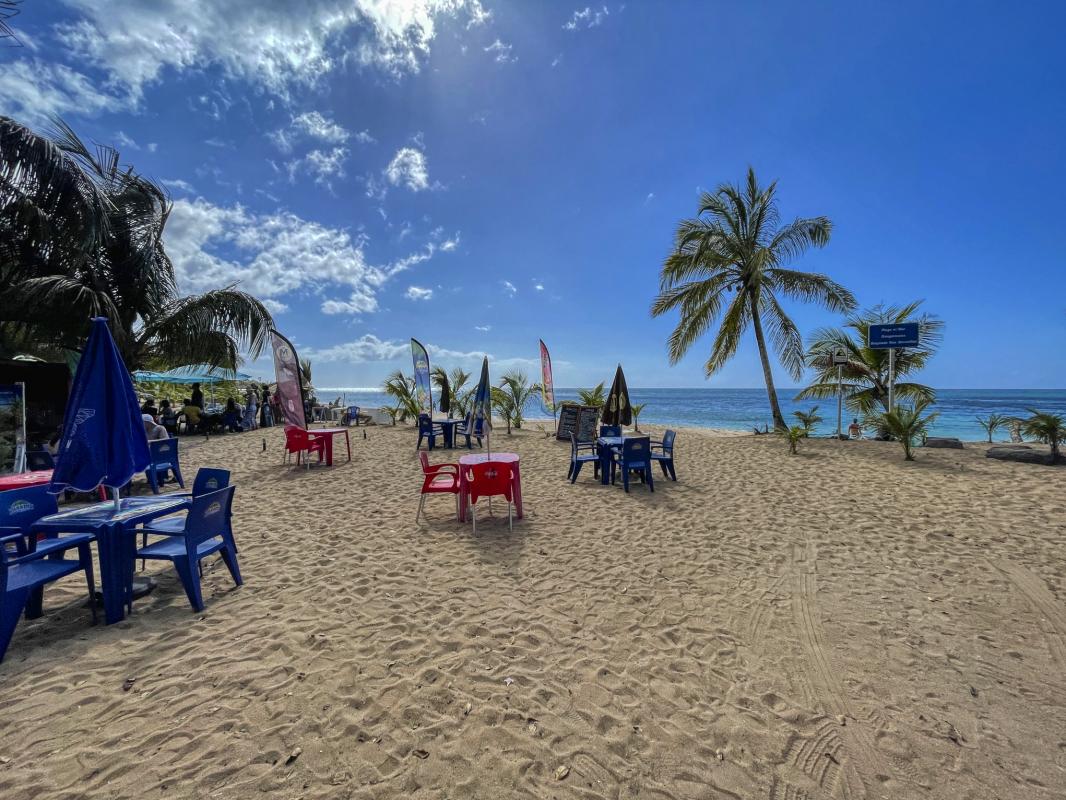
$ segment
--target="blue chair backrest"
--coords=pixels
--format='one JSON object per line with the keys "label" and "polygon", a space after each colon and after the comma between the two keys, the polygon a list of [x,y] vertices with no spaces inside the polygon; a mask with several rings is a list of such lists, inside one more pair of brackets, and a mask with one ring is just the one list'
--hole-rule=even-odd
{"label": "blue chair backrest", "polygon": [[174,463],[178,463],[178,445],[179,439],[171,437],[166,439],[157,440],[149,442],[149,446],[152,464]]}
{"label": "blue chair backrest", "polygon": [[186,518],[184,532],[187,547],[190,552],[194,552],[200,543],[226,534],[229,530],[232,500],[236,486],[230,486],[195,497]]}
{"label": "blue chair backrest", "polygon": [[433,427],[432,420],[427,414],[419,414],[419,432],[429,434],[433,433]]}
{"label": "blue chair backrest", "polygon": [[32,524],[42,517],[58,511],[56,497],[48,492],[46,486],[38,486],[9,490],[0,492],[0,527],[18,528],[22,533],[26,533]]}
{"label": "blue chair backrest", "polygon": [[228,470],[204,467],[199,469],[195,478],[192,490],[192,497],[198,497],[204,494],[224,488],[229,486],[230,474]]}
{"label": "blue chair backrest", "polygon": [[474,426],[473,435],[479,437],[483,435],[484,431],[484,417],[478,417],[474,422]]}
{"label": "blue chair backrest", "polygon": [[632,437],[624,440],[622,446],[622,458],[624,462],[638,462],[647,460],[650,450],[650,437]]}
{"label": "blue chair backrest", "polygon": [[609,425],[601,425],[599,435],[602,437],[614,437],[621,436],[621,426]]}
{"label": "blue chair backrest", "polygon": [[663,449],[666,454],[672,456],[672,452],[676,435],[676,432],[672,430],[666,430],[663,437]]}
{"label": "blue chair backrest", "polygon": [[349,419],[353,419],[357,417],[359,410],[359,406],[348,406],[347,409],[347,414]]}
{"label": "blue chair backrest", "polygon": [[575,434],[571,431],[570,435],[571,447],[571,456],[572,460],[576,459],[577,453],[577,442]]}
{"label": "blue chair backrest", "polygon": [[44,450],[39,451],[31,451],[26,453],[27,468],[32,471],[55,469],[55,462],[52,454]]}

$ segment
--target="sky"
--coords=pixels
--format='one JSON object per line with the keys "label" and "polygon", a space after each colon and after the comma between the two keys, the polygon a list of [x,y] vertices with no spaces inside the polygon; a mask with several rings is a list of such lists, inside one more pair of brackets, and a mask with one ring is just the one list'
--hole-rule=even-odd
{"label": "sky", "polygon": [[[730,365],[709,379],[704,374],[710,335],[671,367],[665,343],[677,319],[648,315],[678,220],[695,215],[700,192],[742,179],[750,165],[763,181],[777,180],[782,219],[825,214],[835,225],[829,246],[803,254],[792,266],[829,275],[852,290],[862,306],[925,299],[924,309],[946,320],[945,342],[922,379],[939,388],[1060,388],[1066,386],[1066,251],[1062,244],[1066,174],[1066,3],[821,3],[722,2],[516,3],[471,0],[58,0],[25,3],[11,23],[22,46],[0,46],[0,112],[42,131],[57,113],[86,139],[116,146],[127,163],[166,186],[174,204],[164,240],[184,294],[235,284],[263,299],[302,357],[311,358],[316,386],[375,387],[395,368],[411,369],[409,337],[426,342],[434,364],[475,369],[487,352],[495,374],[516,366],[538,374],[538,337],[551,348],[558,387],[608,382],[621,361],[631,387],[759,387],[763,376],[750,334]],[[804,335],[841,320],[837,314],[791,302],[786,305]],[[270,361],[262,356],[243,367],[255,376],[271,376]],[[794,384],[777,366],[778,386]]]}

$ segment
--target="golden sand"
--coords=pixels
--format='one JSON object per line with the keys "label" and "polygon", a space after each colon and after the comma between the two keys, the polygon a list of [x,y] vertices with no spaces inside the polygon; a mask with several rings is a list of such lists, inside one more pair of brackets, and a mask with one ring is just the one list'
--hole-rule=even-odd
{"label": "golden sand", "polygon": [[[915,463],[905,463],[897,444],[806,441],[797,457],[776,437],[717,437],[685,429],[678,438],[678,483],[658,478],[655,491],[600,486],[587,466],[575,486],[565,480],[570,447],[529,430],[494,437],[494,448],[521,454],[526,518],[508,533],[503,506],[473,534],[455,519],[451,497],[427,500],[428,522],[414,523],[421,479],[411,428],[352,429],[353,461],[307,471],[281,465],[281,430],[183,441],[186,478],[205,465],[230,467],[237,487],[234,524],[245,585],[237,590],[214,557],[204,565],[205,613],[192,613],[176,578],[159,564],[159,588],[119,625],[90,627],[77,575],[46,591],[44,618],[20,624],[0,672],[0,798],[743,798],[1049,798],[1066,796],[1066,472],[984,459],[983,447],[919,452]],[[452,451],[433,451],[433,462],[453,460]]]}

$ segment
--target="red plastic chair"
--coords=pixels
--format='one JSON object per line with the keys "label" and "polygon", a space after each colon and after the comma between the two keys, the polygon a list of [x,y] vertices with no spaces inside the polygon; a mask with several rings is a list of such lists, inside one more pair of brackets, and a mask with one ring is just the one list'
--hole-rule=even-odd
{"label": "red plastic chair", "polygon": [[[286,440],[285,445],[285,460],[287,464],[291,454],[296,453],[298,466],[301,462],[301,456],[305,453],[309,454],[318,453],[319,462],[323,461],[325,449],[325,441],[318,437],[311,437],[306,430],[293,426],[286,426],[285,431]],[[306,468],[310,467],[310,459],[306,459]]]}
{"label": "red plastic chair", "polygon": [[513,530],[512,514],[513,492],[513,483],[512,468],[510,464],[491,461],[472,465],[467,475],[467,489],[473,520],[473,532],[476,533],[476,502],[481,497],[489,497],[489,513],[492,514],[491,501],[492,496],[504,496],[508,503],[508,520],[509,530]]}
{"label": "red plastic chair", "polygon": [[416,522],[418,522],[423,512],[424,503],[427,494],[444,493],[451,493],[455,495],[458,514],[459,490],[459,468],[457,464],[448,463],[436,465],[430,465],[427,453],[423,451],[419,453],[424,479],[421,490],[419,507],[416,516]]}

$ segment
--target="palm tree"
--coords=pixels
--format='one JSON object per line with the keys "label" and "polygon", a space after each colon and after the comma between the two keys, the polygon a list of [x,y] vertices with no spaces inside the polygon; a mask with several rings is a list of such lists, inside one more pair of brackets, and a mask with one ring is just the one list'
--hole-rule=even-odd
{"label": "palm tree", "polygon": [[633,404],[631,408],[633,420],[634,432],[640,433],[638,421],[639,416],[646,407],[647,403],[642,403],[638,404]]}
{"label": "palm tree", "polygon": [[510,433],[510,426],[513,422],[514,427],[518,429],[522,427],[524,407],[533,395],[540,390],[539,384],[529,384],[527,375],[519,369],[514,369],[501,376],[499,389],[508,396],[508,403],[510,410],[510,415],[508,419],[508,433]]}
{"label": "palm tree", "polygon": [[601,408],[606,404],[606,391],[604,382],[600,382],[597,386],[590,390],[584,389],[578,389],[578,395],[580,404],[585,406]]}
{"label": "palm tree", "polygon": [[230,286],[195,296],[179,296],[174,268],[164,250],[162,236],[172,206],[163,189],[120,163],[118,151],[102,146],[90,150],[67,125],[57,119],[50,138],[42,137],[11,119],[0,116],[0,343],[4,355],[27,350],[47,355],[83,347],[91,316],[107,316],[116,343],[128,369],[160,369],[203,364],[230,369],[238,367],[242,348],[256,357],[268,340],[272,317],[259,300]]}
{"label": "palm tree", "polygon": [[1044,443],[1050,445],[1050,463],[1054,464],[1059,458],[1059,445],[1066,440],[1066,419],[1060,415],[1029,409],[1031,416],[1022,422],[1022,428],[1025,435]]}
{"label": "palm tree", "polygon": [[397,413],[401,422],[405,422],[410,418],[417,419],[421,410],[415,390],[415,379],[406,375],[401,370],[397,370],[388,376],[383,385],[384,392],[397,401]]}
{"label": "palm tree", "polygon": [[493,408],[505,419],[507,434],[511,435],[513,410],[514,412],[513,399],[509,393],[498,387],[490,386],[490,402]]}
{"label": "palm tree", "polygon": [[808,412],[800,411],[794,411],[793,414],[799,422],[804,432],[804,437],[808,437],[810,433],[817,425],[823,421],[823,417],[817,414],[818,405],[815,405]]}
{"label": "palm tree", "polygon": [[807,437],[808,433],[807,429],[801,425],[794,425],[784,429],[779,429],[782,433],[788,443],[790,455],[798,454],[798,444],[800,440]]}
{"label": "palm tree", "polygon": [[469,380],[471,374],[460,367],[454,367],[449,375],[443,367],[438,365],[433,368],[431,377],[436,386],[443,392],[444,382],[448,382],[451,401],[451,408],[461,416],[465,416],[467,412],[471,395],[470,391],[464,391],[465,386]]}
{"label": "palm tree", "polygon": [[914,461],[912,450],[914,440],[926,433],[929,425],[936,419],[939,413],[934,412],[923,417],[922,415],[931,402],[921,397],[912,406],[902,405],[897,405],[895,409],[881,413],[876,418],[876,424],[893,438],[901,442],[905,455],[905,460]]}
{"label": "palm tree", "polygon": [[838,392],[837,369],[833,362],[834,353],[843,352],[848,360],[842,367],[842,387],[847,407],[853,411],[873,416],[880,411],[888,411],[889,361],[888,350],[869,348],[869,328],[875,324],[919,323],[919,346],[897,350],[895,357],[895,372],[894,397],[914,402],[925,400],[930,403],[935,402],[935,392],[931,387],[899,379],[920,371],[935,353],[943,337],[944,322],[929,313],[916,314],[922,301],[916,301],[901,307],[878,305],[848,317],[842,328],[822,328],[815,332],[807,352],[807,363],[816,370],[815,380],[797,395],[797,399],[820,399],[835,398]]}
{"label": "palm tree", "polygon": [[799,380],[804,364],[801,334],[780,304],[780,297],[818,303],[832,311],[850,312],[856,305],[850,292],[824,275],[789,269],[784,266],[812,247],[826,246],[833,226],[827,217],[800,218],[780,227],[775,193],[776,182],[764,188],[759,186],[753,169],[749,168],[745,187],[722,183],[715,192],[701,195],[697,218],[682,220],[677,227],[674,250],[662,264],[659,293],[650,310],[656,317],[678,308],[681,317],[669,340],[670,362],[677,363],[714,323],[721,321],[704,368],[708,377],[719,371],[732,358],[749,324],[756,339],[775,428],[785,428],[774,384],[766,340],[767,334],[787,374]]}
{"label": "palm tree", "polygon": [[1006,426],[1010,423],[1010,418],[1004,415],[993,413],[985,417],[977,416],[976,419],[979,424],[986,432],[988,443],[993,443],[993,435],[999,429]]}

